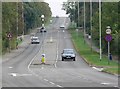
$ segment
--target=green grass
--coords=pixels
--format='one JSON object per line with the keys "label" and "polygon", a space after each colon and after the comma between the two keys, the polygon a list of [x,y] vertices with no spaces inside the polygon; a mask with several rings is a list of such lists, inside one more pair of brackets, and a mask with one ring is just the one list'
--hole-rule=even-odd
{"label": "green grass", "polygon": [[108,73],[117,74],[119,73],[120,75],[120,69],[119,71],[117,66],[116,68],[109,68],[102,70]]}
{"label": "green grass", "polygon": [[70,31],[72,38],[73,43],[76,49],[79,53],[90,65],[99,67],[103,67],[106,69],[103,71],[109,72],[113,74],[115,73],[118,74],[118,63],[116,61],[112,60],[113,61],[108,60],[108,57],[104,55],[104,57],[103,55],[101,60],[100,61],[99,54],[97,52],[93,51],[91,51],[91,49],[87,43],[85,42],[84,41],[82,33],[80,32],[78,36],[76,35],[76,31],[74,30],[70,30]]}
{"label": "green grass", "polygon": [[2,55],[2,39],[0,39],[0,55]]}

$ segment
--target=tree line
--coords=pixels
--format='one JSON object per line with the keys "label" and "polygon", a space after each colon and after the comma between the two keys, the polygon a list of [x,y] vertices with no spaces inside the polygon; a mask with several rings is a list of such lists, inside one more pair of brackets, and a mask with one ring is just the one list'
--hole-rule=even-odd
{"label": "tree line", "polygon": [[[48,22],[51,17],[51,10],[48,3],[42,2],[3,2],[2,5],[2,51],[3,53],[7,51],[8,47],[12,47],[10,48],[13,49],[16,47],[16,42],[17,36],[24,35],[24,34],[28,34],[33,28],[40,27],[42,22],[41,21],[41,15],[44,15],[45,17],[45,23]],[[9,36],[9,32],[10,34],[12,37]],[[7,38],[9,37],[10,39]]]}
{"label": "tree line", "polygon": [[[75,22],[77,27],[82,27],[84,28],[83,24],[84,22],[84,4],[85,6],[85,12],[86,16],[85,17],[86,21],[85,23],[86,29],[86,33],[90,35],[92,35],[92,42],[94,42],[99,48],[99,3],[97,2],[92,2],[92,22],[90,18],[91,18],[90,13],[91,13],[90,10],[90,4],[91,6],[90,2],[69,2],[70,1],[68,0],[68,2],[65,2],[63,3],[63,7],[67,14],[69,14],[69,16],[71,20],[71,22]],[[101,25],[102,29],[101,27],[102,34],[101,32],[102,36],[102,52],[105,54],[107,54],[107,43],[105,39],[106,33],[106,27],[109,26],[111,27],[112,42],[111,40],[110,44],[110,49],[112,54],[117,55],[119,54],[120,55],[119,49],[120,49],[119,43],[118,42],[120,41],[119,37],[120,33],[120,26],[119,19],[118,19],[120,15],[120,2],[102,2],[101,5],[101,23],[102,23]],[[92,31],[91,28],[91,24],[92,26]]]}

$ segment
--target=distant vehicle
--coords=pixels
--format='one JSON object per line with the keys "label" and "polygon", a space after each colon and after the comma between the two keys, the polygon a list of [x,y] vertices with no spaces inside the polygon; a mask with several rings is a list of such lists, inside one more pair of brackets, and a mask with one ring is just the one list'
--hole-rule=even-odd
{"label": "distant vehicle", "polygon": [[76,55],[73,49],[64,49],[61,56],[62,57],[62,61],[64,61],[66,59],[73,59],[71,60],[75,61]]}
{"label": "distant vehicle", "polygon": [[56,18],[59,18],[59,16],[56,16]]}
{"label": "distant vehicle", "polygon": [[32,40],[32,37],[35,37],[35,33],[31,33],[30,35]]}
{"label": "distant vehicle", "polygon": [[34,36],[34,37],[31,38],[31,44],[39,44],[40,43],[39,38]]}
{"label": "distant vehicle", "polygon": [[63,25],[61,25],[60,28],[64,29],[66,27]]}
{"label": "distant vehicle", "polygon": [[40,30],[41,34],[43,32],[47,32],[45,28],[46,27],[41,27]]}

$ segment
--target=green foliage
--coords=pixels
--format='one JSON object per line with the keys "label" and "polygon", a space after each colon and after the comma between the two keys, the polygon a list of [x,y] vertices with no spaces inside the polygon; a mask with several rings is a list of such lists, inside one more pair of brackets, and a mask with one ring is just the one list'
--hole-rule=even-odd
{"label": "green foliage", "polygon": [[119,63],[114,60],[110,61],[109,59],[108,61],[108,57],[103,55],[101,61],[100,60],[99,54],[97,52],[93,51],[91,51],[91,48],[87,45],[89,44],[84,43],[83,35],[82,32],[79,32],[79,36],[76,35],[76,31],[73,29],[72,31],[70,28],[69,32],[70,31],[72,38],[72,39],[74,46],[78,52],[81,56],[83,58],[87,61],[86,62],[92,66],[96,66],[105,68],[104,72],[105,71],[106,71],[113,74],[113,73],[118,74],[118,63],[120,65]]}
{"label": "green foliage", "polygon": [[[17,42],[15,42],[18,35],[22,35],[23,33],[26,34],[31,31],[30,30],[30,29],[35,28],[41,26],[41,16],[42,14],[45,15],[45,24],[49,19],[50,17],[51,19],[51,13],[52,15],[50,8],[48,4],[44,2],[22,2],[24,3],[20,2],[3,2],[2,5],[2,52],[6,52],[9,46],[9,42],[7,37],[7,33],[10,32],[11,32],[12,36],[12,40],[11,38],[10,43],[11,49],[17,48],[15,47],[16,43]],[[17,24],[17,20],[18,18],[18,22]],[[18,25],[18,29],[17,31],[17,27]]]}
{"label": "green foliage", "polygon": [[[119,23],[120,21],[117,21],[120,19],[118,19],[120,15],[120,1],[119,3],[117,2],[102,2],[101,5],[102,3],[101,9],[102,7],[102,13],[101,11],[102,17],[102,49],[103,53],[107,54],[107,42],[105,40],[106,31],[106,27],[109,25],[111,28],[112,32],[111,34],[113,39],[110,43],[110,47],[111,53],[115,55],[120,54],[119,50],[118,49],[118,45],[119,47],[118,43],[120,40],[118,36],[120,35],[120,23]],[[84,13],[84,2],[79,2],[79,24],[78,21],[78,1],[77,3],[76,1],[74,6],[72,1],[72,3],[70,2],[66,2],[68,3],[64,3],[64,7],[66,11],[67,14],[69,14],[70,19],[76,23],[77,23],[77,26],[83,27],[84,19],[83,17]],[[93,2],[92,5],[92,39],[94,43],[95,41],[96,46],[100,47],[99,46],[99,6],[98,2]],[[85,5],[86,9],[85,7],[86,18],[85,16],[86,22],[86,33],[90,34],[89,33],[91,32],[90,25],[91,21],[90,20],[90,2],[86,2]]]}

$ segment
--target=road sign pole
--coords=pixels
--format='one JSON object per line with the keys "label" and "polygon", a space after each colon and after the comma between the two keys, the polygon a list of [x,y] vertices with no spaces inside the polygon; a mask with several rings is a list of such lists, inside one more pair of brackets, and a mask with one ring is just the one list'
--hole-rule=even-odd
{"label": "road sign pole", "polygon": [[109,60],[110,48],[110,42],[108,40],[108,58]]}
{"label": "road sign pole", "polygon": [[110,58],[109,60],[110,50],[110,42],[108,40],[108,64],[110,64],[109,62]]}

